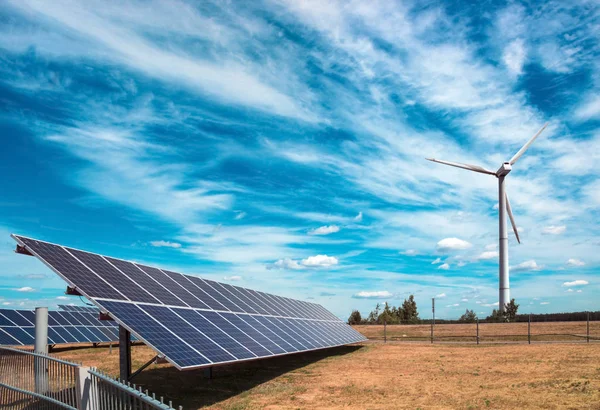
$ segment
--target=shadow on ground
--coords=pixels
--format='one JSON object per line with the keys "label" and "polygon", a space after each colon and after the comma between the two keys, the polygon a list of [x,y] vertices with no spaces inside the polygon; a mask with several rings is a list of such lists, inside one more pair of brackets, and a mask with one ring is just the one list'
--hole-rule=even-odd
{"label": "shadow on ground", "polygon": [[162,367],[145,370],[134,379],[135,383],[159,396],[164,395],[166,401],[172,400],[174,406],[183,406],[184,410],[189,410],[212,405],[244,392],[286,373],[306,366],[326,358],[345,355],[357,351],[364,346],[344,346],[322,350],[295,354],[218,367],[214,367],[212,379],[205,378],[203,369],[187,371],[180,371],[173,367]]}

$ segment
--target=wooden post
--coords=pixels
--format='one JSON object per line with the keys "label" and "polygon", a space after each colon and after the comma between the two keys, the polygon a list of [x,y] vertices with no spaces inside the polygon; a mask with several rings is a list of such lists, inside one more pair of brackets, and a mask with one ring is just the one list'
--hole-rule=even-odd
{"label": "wooden post", "polygon": [[531,314],[529,314],[528,323],[528,344],[531,344],[531,334],[530,330],[531,326]]}
{"label": "wooden post", "polygon": [[476,327],[476,331],[477,335],[476,338],[477,344],[478,346],[480,342],[479,331],[479,318],[477,318]]}
{"label": "wooden post", "polygon": [[589,343],[590,339],[590,314],[591,313],[587,312],[587,343]]}
{"label": "wooden post", "polygon": [[384,320],[384,343],[388,342],[387,341],[387,333],[386,329],[387,325],[385,318]]}

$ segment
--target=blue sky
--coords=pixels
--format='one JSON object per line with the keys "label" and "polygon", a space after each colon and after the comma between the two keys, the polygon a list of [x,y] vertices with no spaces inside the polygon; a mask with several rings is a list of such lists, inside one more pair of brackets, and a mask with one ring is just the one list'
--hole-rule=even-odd
{"label": "blue sky", "polygon": [[468,308],[486,316],[497,302],[497,179],[424,161],[429,157],[479,164],[494,170],[517,151],[547,120],[550,125],[508,176],[507,188],[522,237],[521,246],[510,236],[511,289],[523,313],[598,309],[600,250],[600,181],[597,164],[600,159],[600,7],[595,2],[500,2],[473,4],[469,2],[315,1],[214,2],[150,1],[100,2],[9,0],[0,4],[0,179],[0,303],[10,308],[80,302],[62,295],[65,284],[37,260],[13,254],[12,232],[109,255],[149,263],[296,298],[314,300],[345,319],[354,307],[366,313],[378,302],[397,304],[413,293],[424,317],[429,317],[430,298],[438,296],[437,317],[456,318]]}

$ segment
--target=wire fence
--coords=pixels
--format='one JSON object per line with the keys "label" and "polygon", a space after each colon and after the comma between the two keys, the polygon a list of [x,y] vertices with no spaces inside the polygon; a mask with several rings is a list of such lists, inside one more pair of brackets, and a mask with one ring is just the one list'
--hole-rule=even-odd
{"label": "wire fence", "polygon": [[600,321],[564,322],[532,322],[498,323],[432,324],[412,325],[358,325],[354,327],[368,338],[372,340],[435,343],[472,343],[476,344],[495,343],[547,343],[558,342],[589,343],[600,342]]}
{"label": "wire fence", "polygon": [[[112,410],[151,410],[155,409],[162,410],[173,410],[172,402],[165,404],[162,396],[157,400],[155,395],[150,396],[148,391],[143,392],[140,386],[138,389],[135,385],[125,384],[115,380],[109,376],[100,372],[96,369],[90,369],[89,372],[91,380],[90,399],[92,404],[91,409]],[[181,405],[178,410],[182,410]]]}
{"label": "wire fence", "polygon": [[42,354],[16,349],[0,347],[0,408],[16,408],[46,409],[51,408],[75,409],[79,406],[78,381],[78,365]]}

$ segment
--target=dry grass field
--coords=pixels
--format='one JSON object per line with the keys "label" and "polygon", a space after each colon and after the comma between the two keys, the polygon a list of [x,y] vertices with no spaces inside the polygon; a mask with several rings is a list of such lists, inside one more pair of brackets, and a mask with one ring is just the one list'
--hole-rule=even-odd
{"label": "dry grass field", "polygon": [[[586,331],[586,322],[531,322],[531,329],[532,342],[539,341],[585,341]],[[528,323],[480,323],[479,328],[480,342],[524,342],[528,340]],[[436,324],[434,330],[434,339],[438,341],[448,341],[475,342],[477,333],[476,324]],[[431,325],[387,325],[387,336],[389,340],[426,341],[430,339],[431,331]],[[374,339],[384,339],[384,325],[361,325],[353,327],[369,338]],[[590,337],[600,340],[600,322],[590,322]]]}
{"label": "dry grass field", "polygon": [[[419,409],[507,409],[522,408],[545,409],[600,409],[600,343],[580,344],[494,344],[486,345],[462,344],[392,343],[367,342],[363,344],[215,368],[212,380],[204,379],[202,370],[179,372],[168,364],[152,365],[135,379],[136,383],[183,406],[185,410],[201,408],[222,409]],[[114,375],[118,374],[118,347],[110,355],[107,347],[87,348],[59,349],[54,353],[59,357],[82,362]],[[145,346],[133,346],[134,370],[153,356],[153,352]]]}

